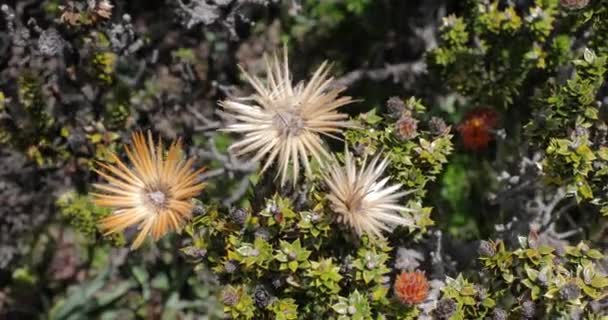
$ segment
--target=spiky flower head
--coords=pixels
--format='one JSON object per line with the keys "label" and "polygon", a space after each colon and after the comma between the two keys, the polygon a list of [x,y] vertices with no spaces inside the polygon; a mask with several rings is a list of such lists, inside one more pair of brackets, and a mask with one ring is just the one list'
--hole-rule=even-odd
{"label": "spiky flower head", "polygon": [[203,189],[203,184],[198,182],[198,176],[202,169],[195,171],[191,169],[194,159],[190,159],[186,161],[182,158],[182,148],[179,140],[171,144],[165,158],[163,144],[159,139],[156,149],[150,131],[147,141],[143,133],[137,132],[132,135],[133,146],[124,148],[133,167],[128,167],[114,154],[109,155],[115,164],[98,163],[104,171],[93,169],[106,180],[108,184],[95,184],[94,187],[102,193],[93,193],[95,204],[115,209],[113,214],[99,221],[99,227],[106,235],[119,232],[130,226],[138,225],[140,230],[132,245],[132,249],[138,248],[143,242],[148,234],[156,241],[170,231],[179,231],[183,225],[191,216],[194,206],[190,200]]}
{"label": "spiky flower head", "polygon": [[220,103],[229,118],[235,121],[224,129],[225,131],[243,133],[244,137],[230,146],[231,150],[235,150],[237,156],[254,153],[253,162],[266,158],[262,173],[275,162],[279,165],[277,175],[280,176],[281,185],[284,185],[289,175],[288,171],[291,164],[291,175],[294,185],[298,179],[300,164],[304,164],[307,174],[311,172],[309,159],[312,155],[321,165],[329,156],[322,142],[321,136],[336,137],[344,128],[352,127],[347,115],[336,111],[340,107],[354,101],[348,96],[338,97],[345,88],[330,88],[333,78],[328,76],[329,69],[326,61],[316,70],[308,83],[300,82],[294,85],[288,66],[287,50],[285,46],[282,61],[274,54],[272,59],[265,57],[267,78],[266,83],[243,70],[245,77],[256,91],[252,96],[241,99],[227,100]]}
{"label": "spiky flower head", "polygon": [[351,227],[359,235],[367,234],[371,236],[382,237],[382,231],[391,231],[397,226],[413,225],[411,221],[401,216],[399,212],[412,210],[397,204],[399,199],[410,192],[400,191],[401,185],[399,184],[388,186],[389,177],[380,178],[388,164],[388,159],[381,160],[378,155],[367,166],[365,161],[359,169],[347,148],[343,167],[336,160],[330,165],[324,174],[324,179],[329,188],[328,198],[333,211],[338,214],[338,221]]}
{"label": "spiky flower head", "polygon": [[394,289],[395,294],[400,301],[406,304],[414,305],[423,302],[428,295],[429,289],[429,284],[423,272],[417,270],[412,272],[403,272],[395,278]]}

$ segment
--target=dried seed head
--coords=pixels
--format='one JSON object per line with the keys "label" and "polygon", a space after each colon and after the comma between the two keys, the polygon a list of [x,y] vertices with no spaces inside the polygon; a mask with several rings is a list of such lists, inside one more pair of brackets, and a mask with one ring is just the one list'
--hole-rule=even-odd
{"label": "dried seed head", "polygon": [[453,299],[447,298],[443,298],[437,302],[437,305],[434,311],[435,316],[439,319],[448,319],[455,313],[457,305],[455,301]]}
{"label": "dried seed head", "polygon": [[483,257],[490,257],[494,256],[495,252],[496,252],[495,245],[492,243],[488,241],[482,240],[478,248],[478,254]]}
{"label": "dried seed head", "polygon": [[365,162],[359,169],[350,153],[347,149],[345,155],[344,166],[341,166],[336,159],[323,174],[325,182],[329,188],[328,198],[332,209],[338,216],[338,221],[349,226],[359,235],[367,234],[374,237],[382,237],[382,231],[390,231],[397,226],[413,226],[413,221],[402,216],[399,212],[411,212],[415,211],[398,204],[398,199],[410,192],[400,191],[401,185],[395,185],[387,186],[389,178],[380,178],[388,165],[388,159],[381,160],[377,156],[367,166]]}
{"label": "dried seed head", "polygon": [[230,219],[235,223],[239,225],[244,225],[248,218],[249,214],[246,209],[238,208],[237,209],[231,210],[229,214]]}
{"label": "dried seed head", "polygon": [[448,127],[443,119],[436,117],[432,117],[429,121],[428,125],[431,133],[432,134],[436,136],[440,136],[446,134],[450,131],[450,128]]}
{"label": "dried seed head", "polygon": [[581,293],[580,289],[576,283],[571,282],[561,287],[559,293],[560,293],[560,297],[564,300],[573,300],[579,297]]}
{"label": "dried seed head", "polygon": [[410,140],[414,138],[418,135],[417,128],[418,121],[410,116],[404,115],[398,120],[396,124],[397,132],[397,136],[402,140]]}
{"label": "dried seed head", "polygon": [[530,319],[534,318],[535,314],[535,304],[534,302],[530,300],[527,300],[522,303],[522,316],[526,319]]}
{"label": "dried seed head", "polygon": [[397,97],[392,97],[388,99],[386,103],[389,114],[396,118],[398,118],[402,115],[405,110],[405,104],[401,98]]}

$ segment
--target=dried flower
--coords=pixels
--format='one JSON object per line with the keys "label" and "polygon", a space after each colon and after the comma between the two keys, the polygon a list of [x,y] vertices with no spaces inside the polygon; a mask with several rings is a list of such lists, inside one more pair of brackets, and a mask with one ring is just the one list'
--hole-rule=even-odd
{"label": "dried flower", "polygon": [[246,210],[241,208],[238,208],[234,210],[231,210],[229,214],[229,218],[235,223],[239,225],[244,225],[249,215],[247,211]]}
{"label": "dried flower", "polygon": [[387,100],[386,104],[389,114],[397,118],[401,116],[405,110],[405,104],[403,100],[401,98],[397,97],[391,97]]}
{"label": "dried flower", "polygon": [[231,286],[226,286],[222,291],[221,295],[223,304],[229,306],[234,306],[238,304],[240,300],[241,296],[241,294],[240,290]]}
{"label": "dried flower", "polygon": [[577,284],[572,282],[571,282],[561,287],[559,292],[562,299],[565,300],[573,300],[579,297],[581,292],[581,291]]}
{"label": "dried flower", "polygon": [[526,319],[530,319],[534,318],[535,314],[535,304],[534,302],[530,300],[527,300],[522,303],[522,316]]}
{"label": "dried flower", "polygon": [[429,285],[423,272],[417,270],[412,272],[402,272],[396,279],[394,285],[394,293],[402,303],[414,305],[423,302],[427,297],[429,289]]}
{"label": "dried flower", "polygon": [[338,221],[346,224],[353,228],[358,235],[367,234],[373,236],[382,237],[381,230],[390,231],[397,226],[412,225],[411,221],[401,216],[398,212],[412,210],[397,204],[398,199],[410,192],[399,192],[400,184],[385,187],[390,178],[379,179],[388,165],[387,158],[379,162],[379,156],[375,157],[367,167],[365,163],[358,169],[349,151],[346,149],[344,167],[340,166],[336,159],[324,174],[324,179],[330,190],[328,197],[333,211],[339,215]]}
{"label": "dried flower", "polygon": [[487,108],[476,108],[467,113],[464,119],[457,128],[462,137],[465,148],[474,151],[485,149],[493,138],[492,132],[497,124],[497,114],[494,110]]}
{"label": "dried flower", "polygon": [[496,308],[493,312],[492,317],[493,320],[505,320],[508,318],[508,314],[504,309],[500,308]]}
{"label": "dried flower", "polygon": [[488,241],[482,240],[478,248],[478,254],[483,257],[492,257],[496,253],[496,249],[494,244],[493,243]]}
{"label": "dried flower", "polygon": [[435,315],[438,319],[448,319],[455,313],[457,306],[456,302],[452,299],[448,298],[443,298],[437,302],[437,305],[434,311]]}
{"label": "dried flower", "polygon": [[102,219],[99,224],[100,228],[106,235],[119,232],[130,226],[139,225],[140,231],[132,245],[132,249],[138,248],[149,233],[156,241],[170,231],[179,231],[186,220],[190,218],[194,206],[191,202],[191,198],[197,195],[203,188],[203,184],[197,182],[198,175],[203,169],[195,171],[190,170],[194,159],[185,160],[181,159],[182,151],[180,140],[171,144],[166,157],[163,156],[163,143],[159,141],[156,149],[150,132],[148,132],[148,143],[142,132],[137,132],[132,135],[133,146],[124,148],[134,168],[127,167],[115,154],[111,154],[114,165],[98,163],[106,172],[93,170],[106,180],[109,184],[94,184],[95,188],[105,193],[94,193],[94,204],[115,209],[114,214]]}
{"label": "dried flower", "polygon": [[428,125],[429,127],[430,132],[434,135],[439,136],[447,134],[450,130],[450,127],[446,124],[444,120],[438,117],[432,117],[429,121]]}
{"label": "dried flower", "polygon": [[417,128],[418,121],[410,116],[404,115],[398,120],[396,124],[397,130],[397,136],[402,140],[410,140],[414,138],[418,135]]}
{"label": "dried flower", "polygon": [[560,0],[560,5],[566,9],[571,10],[576,10],[585,8],[588,4],[589,4],[590,0]]}
{"label": "dried flower", "polygon": [[321,139],[320,135],[337,138],[335,134],[341,132],[343,128],[352,127],[347,114],[339,113],[335,110],[354,101],[349,97],[337,97],[345,88],[331,89],[328,87],[334,78],[328,78],[328,63],[323,63],[315,72],[307,84],[300,82],[294,86],[288,67],[287,49],[285,49],[283,62],[275,54],[273,59],[266,58],[267,84],[243,71],[246,78],[257,92],[246,100],[249,104],[229,100],[220,102],[229,117],[236,121],[223,130],[230,132],[238,132],[246,135],[242,140],[232,144],[230,148],[240,155],[255,153],[254,162],[266,157],[262,173],[276,161],[279,167],[277,174],[281,179],[281,186],[286,182],[290,164],[294,186],[298,178],[300,166],[303,163],[307,173],[311,173],[309,158],[311,154],[320,164],[329,157]]}
{"label": "dried flower", "polygon": [[257,285],[254,289],[253,294],[254,300],[256,305],[261,308],[266,308],[270,303],[273,297],[263,285]]}

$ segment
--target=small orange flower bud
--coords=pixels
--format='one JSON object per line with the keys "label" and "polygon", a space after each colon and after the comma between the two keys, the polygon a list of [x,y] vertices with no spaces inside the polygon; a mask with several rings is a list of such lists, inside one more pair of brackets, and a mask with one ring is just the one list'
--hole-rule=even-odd
{"label": "small orange flower bud", "polygon": [[418,120],[406,115],[401,117],[396,123],[397,129],[397,135],[400,139],[405,140],[410,140],[414,138],[418,135],[417,128]]}
{"label": "small orange flower bud", "polygon": [[394,290],[395,294],[401,302],[408,304],[418,304],[424,301],[428,295],[429,285],[427,280],[423,272],[417,270],[412,272],[402,272],[396,279],[394,285]]}
{"label": "small orange flower bud", "polygon": [[464,120],[458,125],[457,129],[462,137],[464,148],[475,151],[485,149],[493,138],[492,130],[497,126],[497,114],[494,110],[487,108],[475,108],[466,114]]}

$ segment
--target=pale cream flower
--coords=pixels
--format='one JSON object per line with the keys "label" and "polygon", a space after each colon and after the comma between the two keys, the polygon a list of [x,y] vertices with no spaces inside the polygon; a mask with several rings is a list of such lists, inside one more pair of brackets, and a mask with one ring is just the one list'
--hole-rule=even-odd
{"label": "pale cream flower", "polygon": [[294,87],[288,66],[287,49],[281,62],[275,53],[272,59],[265,57],[266,65],[266,83],[242,70],[246,78],[256,91],[252,96],[244,99],[225,100],[220,103],[226,113],[235,123],[228,125],[225,131],[243,133],[244,137],[229,147],[238,155],[254,154],[252,160],[257,161],[266,158],[262,173],[275,162],[278,162],[278,173],[282,185],[286,182],[290,165],[294,186],[298,178],[301,163],[305,166],[307,174],[311,173],[309,156],[314,157],[321,165],[329,156],[323,144],[321,135],[339,139],[335,134],[341,133],[344,128],[353,126],[348,120],[348,115],[337,112],[338,108],[354,101],[349,96],[338,97],[345,88],[329,88],[333,78],[328,76],[329,69],[326,61],[317,69],[308,83],[299,82]]}
{"label": "pale cream flower", "polygon": [[357,168],[355,160],[346,149],[344,166],[340,165],[336,159],[324,174],[325,181],[329,188],[328,198],[332,210],[338,214],[338,221],[349,226],[360,236],[364,234],[382,238],[382,231],[391,231],[397,226],[413,226],[413,221],[402,216],[399,212],[413,212],[413,210],[398,204],[400,198],[413,191],[400,191],[401,184],[387,186],[390,177],[380,178],[388,165],[388,159],[381,160],[378,155],[367,166],[365,160],[361,167]]}
{"label": "pale cream flower", "polygon": [[204,185],[198,182],[198,175],[203,169],[195,171],[191,169],[193,158],[186,161],[182,158],[182,148],[179,140],[171,144],[165,158],[163,145],[160,140],[155,148],[151,134],[148,131],[148,142],[140,131],[132,135],[133,147],[124,147],[128,157],[134,168],[127,167],[115,154],[111,154],[114,165],[98,163],[106,172],[93,169],[109,183],[105,184],[95,184],[94,187],[104,193],[93,193],[93,202],[97,205],[115,209],[112,215],[104,218],[99,222],[99,227],[106,235],[119,232],[130,226],[139,225],[139,233],[132,245],[132,249],[138,248],[143,242],[149,233],[155,241],[171,231],[180,231],[183,225],[191,216],[193,206],[191,198],[199,194]]}

